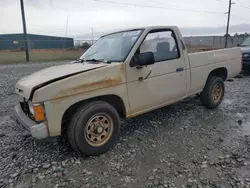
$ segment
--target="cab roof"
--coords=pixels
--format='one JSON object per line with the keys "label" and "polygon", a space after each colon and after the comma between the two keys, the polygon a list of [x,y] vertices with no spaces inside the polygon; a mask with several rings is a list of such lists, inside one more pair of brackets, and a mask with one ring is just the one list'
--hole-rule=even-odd
{"label": "cab roof", "polygon": [[117,30],[113,32],[108,33],[100,37],[108,36],[107,35],[118,33],[121,32],[124,32],[136,30],[147,30],[162,29],[169,29],[167,28],[172,29],[176,29],[179,27],[175,26],[145,26],[143,27],[139,27],[129,28],[121,30]]}

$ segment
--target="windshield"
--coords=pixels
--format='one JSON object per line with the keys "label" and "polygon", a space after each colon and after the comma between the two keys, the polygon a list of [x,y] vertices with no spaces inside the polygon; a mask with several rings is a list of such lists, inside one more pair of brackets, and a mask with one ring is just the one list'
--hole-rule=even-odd
{"label": "windshield", "polygon": [[242,44],[241,46],[250,46],[250,37],[248,37]]}
{"label": "windshield", "polygon": [[116,33],[108,35],[105,36],[101,38],[90,47],[90,48],[79,58],[85,61],[90,60],[112,61],[121,62],[119,61],[124,61],[142,32],[142,30],[134,30],[132,31],[128,31]]}

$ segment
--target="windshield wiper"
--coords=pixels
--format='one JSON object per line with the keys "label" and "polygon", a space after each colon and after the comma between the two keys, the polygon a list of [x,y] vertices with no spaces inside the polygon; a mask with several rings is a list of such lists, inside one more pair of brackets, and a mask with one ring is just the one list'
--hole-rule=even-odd
{"label": "windshield wiper", "polygon": [[85,61],[83,59],[79,58],[75,59],[79,62],[83,63]]}
{"label": "windshield wiper", "polygon": [[88,62],[86,61],[93,62],[98,62],[109,63],[107,64],[111,63],[111,61],[103,59],[97,59],[93,58],[91,59],[86,59],[83,61]]}
{"label": "windshield wiper", "polygon": [[83,59],[77,58],[76,59],[76,60],[71,61],[70,64],[81,63],[85,62],[84,61]]}

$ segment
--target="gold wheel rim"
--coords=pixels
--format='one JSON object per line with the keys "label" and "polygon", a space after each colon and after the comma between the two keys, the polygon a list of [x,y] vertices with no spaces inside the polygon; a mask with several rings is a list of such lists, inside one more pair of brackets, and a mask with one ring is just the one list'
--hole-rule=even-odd
{"label": "gold wheel rim", "polygon": [[96,114],[89,119],[85,128],[85,132],[84,133],[85,139],[88,143],[90,145],[94,147],[99,147],[105,144],[110,138],[113,132],[113,121],[111,117],[108,114],[104,113],[98,113],[100,114]]}
{"label": "gold wheel rim", "polygon": [[220,84],[216,84],[213,88],[212,93],[212,99],[214,103],[215,103],[219,102],[222,96],[222,86]]}

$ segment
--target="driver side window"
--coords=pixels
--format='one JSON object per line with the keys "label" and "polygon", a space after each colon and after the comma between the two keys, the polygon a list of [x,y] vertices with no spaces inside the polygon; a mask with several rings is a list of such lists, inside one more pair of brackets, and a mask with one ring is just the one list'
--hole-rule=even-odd
{"label": "driver side window", "polygon": [[174,35],[172,31],[158,31],[156,32],[149,33],[143,42],[140,47],[140,53],[148,52],[152,52],[154,54],[155,62],[159,62],[168,60],[177,59],[181,56],[177,47],[177,43],[175,39]]}

